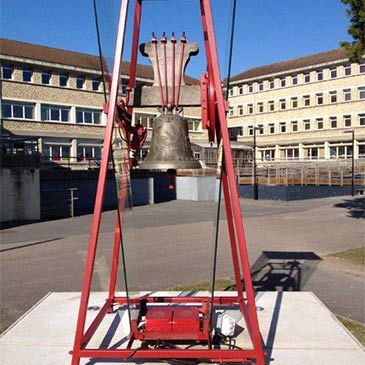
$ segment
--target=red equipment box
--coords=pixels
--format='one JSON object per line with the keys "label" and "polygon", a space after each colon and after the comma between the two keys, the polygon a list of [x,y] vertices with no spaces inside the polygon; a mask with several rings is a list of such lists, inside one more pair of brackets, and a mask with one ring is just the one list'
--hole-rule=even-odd
{"label": "red equipment box", "polygon": [[179,332],[186,333],[198,333],[200,330],[200,326],[199,309],[196,307],[175,307],[173,313],[173,322],[172,331],[175,333]]}
{"label": "red equipment box", "polygon": [[148,309],[146,314],[146,318],[145,331],[148,332],[171,332],[172,328],[170,327],[172,326],[173,308],[171,307],[154,307]]}

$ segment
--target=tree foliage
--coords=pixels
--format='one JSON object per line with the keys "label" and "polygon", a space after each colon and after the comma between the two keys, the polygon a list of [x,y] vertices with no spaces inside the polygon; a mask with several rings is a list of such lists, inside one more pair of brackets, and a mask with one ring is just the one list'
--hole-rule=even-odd
{"label": "tree foliage", "polygon": [[350,61],[359,63],[365,53],[365,0],[341,0],[342,3],[347,6],[346,12],[350,20],[350,24],[348,28],[348,33],[353,37],[353,42],[347,42],[341,41],[340,46],[346,49]]}

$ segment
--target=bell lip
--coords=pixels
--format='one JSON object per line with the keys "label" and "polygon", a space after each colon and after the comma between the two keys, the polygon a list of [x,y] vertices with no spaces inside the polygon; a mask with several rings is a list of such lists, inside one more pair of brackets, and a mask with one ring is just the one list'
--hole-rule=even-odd
{"label": "bell lip", "polygon": [[138,170],[161,171],[175,170],[194,169],[194,170],[201,169],[203,168],[200,162],[198,161],[192,160],[194,161],[174,161],[168,162],[164,161],[158,162],[160,161],[155,161],[151,162],[147,161],[143,162],[138,166]]}

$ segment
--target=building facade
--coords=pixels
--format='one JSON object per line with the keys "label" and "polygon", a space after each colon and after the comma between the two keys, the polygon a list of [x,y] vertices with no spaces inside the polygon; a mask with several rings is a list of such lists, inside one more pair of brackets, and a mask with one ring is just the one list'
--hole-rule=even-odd
{"label": "building facade", "polygon": [[[80,53],[0,38],[1,86],[1,132],[3,140],[10,137],[14,140],[22,138],[36,141],[43,161],[60,164],[69,164],[73,167],[89,166],[90,161],[99,161],[101,154],[106,118],[103,112],[104,89],[99,57]],[[204,134],[202,130],[200,120],[195,111],[187,111],[184,116],[188,119],[191,139],[201,140]],[[153,85],[153,67],[138,64],[136,82],[143,85]],[[135,110],[134,118],[137,119],[151,131],[153,118],[157,111],[152,109]],[[122,63],[122,80],[120,91],[122,97],[129,77],[129,63]],[[187,76],[187,82],[195,81]],[[10,143],[3,143],[4,147]],[[30,144],[34,150],[34,143]]]}
{"label": "building facade", "polygon": [[[359,64],[349,62],[343,50],[334,50],[251,69],[234,76],[231,80],[229,92],[230,107],[229,112],[229,123],[231,136],[238,141],[252,146],[255,138],[257,163],[270,163],[292,161],[324,161],[346,159],[352,158],[354,145],[354,159],[365,158],[365,61]],[[354,144],[352,141],[352,133],[354,133]]]}

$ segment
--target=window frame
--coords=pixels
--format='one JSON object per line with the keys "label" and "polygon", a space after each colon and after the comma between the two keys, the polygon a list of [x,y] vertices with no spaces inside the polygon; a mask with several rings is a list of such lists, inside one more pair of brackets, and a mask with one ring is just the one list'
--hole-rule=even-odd
{"label": "window frame", "polygon": [[51,81],[52,73],[50,70],[42,70],[41,73],[41,84],[46,85],[51,85]]}
{"label": "window frame", "polygon": [[62,87],[68,87],[69,85],[69,74],[67,73],[60,73],[59,76],[59,86]]}
{"label": "window frame", "polygon": [[[41,121],[44,122],[50,122],[69,123],[71,120],[70,115],[71,117],[71,108],[70,106],[60,105],[54,104],[42,103],[40,107],[41,113]],[[57,113],[58,117],[56,118],[55,116]]]}
{"label": "window frame", "polygon": [[[102,110],[97,109],[93,108],[76,107],[75,114],[76,112],[76,118],[75,120],[76,124],[97,125],[102,125]],[[85,117],[90,115],[91,117],[91,121],[89,122],[85,121]],[[78,117],[79,119],[80,113],[82,116],[83,121],[79,121]],[[99,121],[95,122],[95,116],[98,115],[98,120]]]}
{"label": "window frame", "polygon": [[[23,66],[22,73],[22,81],[27,83],[31,83],[32,82],[33,74],[33,70],[32,68],[27,66]],[[25,76],[27,75],[28,77]]]}
{"label": "window frame", "polygon": [[1,67],[2,75],[2,79],[7,80],[13,80],[14,68],[14,66],[10,64],[2,64]]}
{"label": "window frame", "polygon": [[338,99],[337,94],[337,90],[332,90],[334,91],[330,91],[329,94],[329,100],[331,104],[336,103],[337,103]]}
{"label": "window frame", "polygon": [[348,102],[351,101],[352,97],[351,92],[351,88],[345,88],[347,89],[343,89],[343,100],[344,102]]}
{"label": "window frame", "polygon": [[79,74],[77,75],[76,76],[76,88],[80,90],[83,90],[85,87],[85,83],[86,79],[85,75]]}
{"label": "window frame", "polygon": [[323,93],[317,93],[316,96],[316,105],[323,105],[324,103],[324,98]]}
{"label": "window frame", "polygon": [[[30,120],[34,120],[35,107],[35,103],[26,102],[10,100],[2,100],[1,106],[2,118],[7,119],[13,119]],[[10,111],[10,114],[3,110],[8,106],[8,110]],[[30,110],[31,116],[32,117],[27,117],[27,112],[28,114]],[[21,111],[21,116],[15,114]]]}
{"label": "window frame", "polygon": [[333,67],[331,68],[330,69],[330,78],[332,79],[337,78],[337,73],[338,75],[337,68],[338,67]]}

